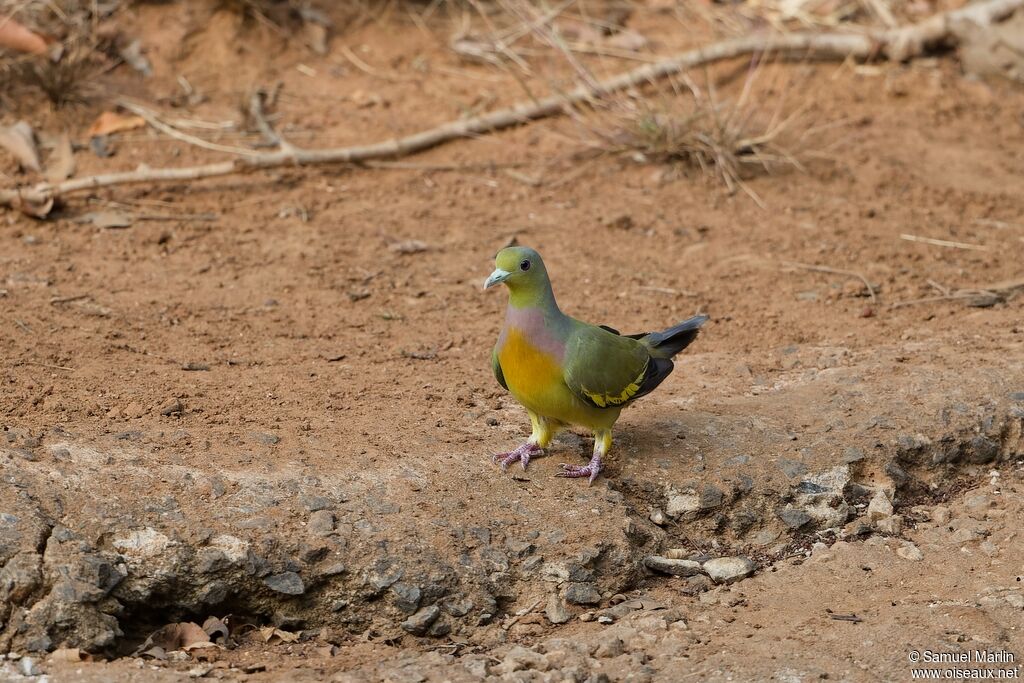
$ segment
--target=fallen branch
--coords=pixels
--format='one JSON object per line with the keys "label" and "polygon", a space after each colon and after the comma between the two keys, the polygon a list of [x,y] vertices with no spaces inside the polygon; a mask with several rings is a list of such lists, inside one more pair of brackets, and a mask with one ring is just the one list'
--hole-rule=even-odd
{"label": "fallen branch", "polygon": [[0,191],[0,204],[45,216],[53,199],[72,193],[117,185],[160,182],[177,182],[229,175],[250,170],[296,165],[351,163],[408,156],[457,139],[477,136],[562,113],[569,108],[618,91],[647,83],[700,66],[755,53],[805,54],[820,59],[861,59],[884,58],[899,62],[923,54],[929,47],[957,38],[958,28],[963,22],[984,26],[1000,20],[1024,6],[1024,0],[983,0],[957,10],[939,14],[907,27],[855,33],[819,33],[801,32],[777,35],[755,35],[727,40],[680,54],[589,85],[581,85],[565,93],[553,95],[467,119],[452,121],[412,135],[368,145],[322,149],[303,149],[289,145],[272,152],[247,152],[232,160],[190,167],[157,169],[141,166],[133,171],[118,172]]}

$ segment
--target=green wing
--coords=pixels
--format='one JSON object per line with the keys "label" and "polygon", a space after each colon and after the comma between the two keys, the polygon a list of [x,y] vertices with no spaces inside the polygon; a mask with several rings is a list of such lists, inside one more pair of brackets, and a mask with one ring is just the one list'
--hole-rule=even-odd
{"label": "green wing", "polygon": [[652,372],[661,370],[653,364],[647,347],[636,339],[617,335],[608,330],[587,325],[580,325],[567,342],[564,364],[564,379],[568,387],[580,398],[590,404],[601,408],[620,406],[651,389]]}
{"label": "green wing", "polygon": [[498,382],[504,389],[508,390],[508,389],[498,357],[497,348],[492,350],[492,359],[491,357],[492,370]]}

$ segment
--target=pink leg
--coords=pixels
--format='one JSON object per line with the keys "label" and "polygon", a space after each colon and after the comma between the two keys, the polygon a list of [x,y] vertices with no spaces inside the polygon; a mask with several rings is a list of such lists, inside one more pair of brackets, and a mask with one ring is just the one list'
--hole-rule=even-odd
{"label": "pink leg", "polygon": [[573,465],[565,463],[561,463],[562,471],[555,476],[569,478],[577,478],[588,477],[590,485],[596,479],[602,468],[600,453],[595,452],[587,466],[583,466]]}
{"label": "pink leg", "polygon": [[497,454],[492,457],[492,461],[496,463],[500,462],[503,472],[514,462],[519,461],[523,469],[526,470],[532,456],[544,450],[538,445],[531,442],[527,442],[510,452]]}

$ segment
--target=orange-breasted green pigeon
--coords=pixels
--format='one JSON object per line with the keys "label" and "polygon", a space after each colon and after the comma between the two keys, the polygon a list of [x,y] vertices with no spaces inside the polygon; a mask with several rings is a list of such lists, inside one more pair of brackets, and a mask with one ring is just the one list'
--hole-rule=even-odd
{"label": "orange-breasted green pigeon", "polygon": [[593,456],[586,466],[563,464],[559,477],[588,477],[591,484],[602,469],[602,459],[610,449],[612,428],[624,407],[657,387],[674,370],[671,358],[691,343],[708,317],[700,314],[661,332],[622,335],[612,328],[587,324],[562,313],[556,302],[544,263],[537,251],[523,247],[509,247],[498,252],[495,262],[496,268],[484,283],[485,289],[504,282],[510,293],[505,322],[492,355],[492,367],[497,380],[528,412],[534,431],[527,442],[512,451],[494,456],[504,469],[518,460],[525,470],[532,456],[542,451],[562,427],[575,424],[593,431],[595,439]]}

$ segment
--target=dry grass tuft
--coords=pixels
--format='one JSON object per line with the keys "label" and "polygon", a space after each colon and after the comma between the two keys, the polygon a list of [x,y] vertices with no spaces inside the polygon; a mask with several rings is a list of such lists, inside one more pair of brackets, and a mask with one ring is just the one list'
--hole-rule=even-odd
{"label": "dry grass tuft", "polygon": [[758,173],[772,173],[787,169],[806,170],[802,159],[817,155],[808,147],[813,131],[799,109],[784,118],[767,113],[764,102],[747,105],[692,98],[678,97],[667,103],[651,99],[641,99],[630,102],[628,107],[618,106],[611,114],[612,126],[591,128],[609,151],[629,155],[640,162],[666,165],[683,172],[694,169],[721,180],[731,192],[742,188],[757,204],[762,202],[744,182]]}

